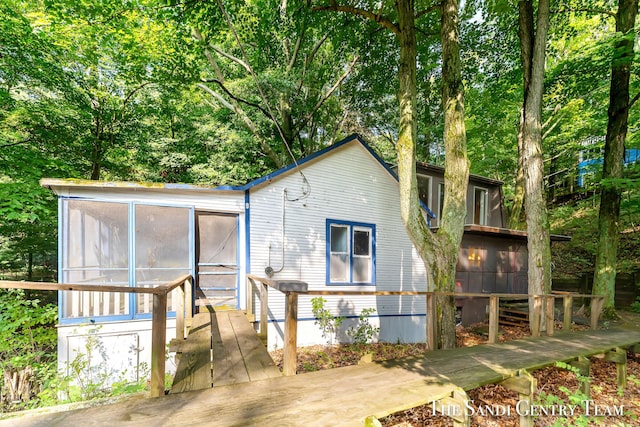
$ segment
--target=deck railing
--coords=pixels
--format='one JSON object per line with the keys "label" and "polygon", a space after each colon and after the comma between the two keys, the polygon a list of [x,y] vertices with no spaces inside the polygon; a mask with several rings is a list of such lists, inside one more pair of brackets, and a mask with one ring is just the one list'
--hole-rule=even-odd
{"label": "deck railing", "polygon": [[500,300],[518,300],[531,299],[533,303],[533,318],[530,324],[532,336],[539,336],[544,315],[547,335],[554,335],[555,299],[563,299],[563,330],[571,329],[573,302],[575,298],[592,299],[590,325],[592,329],[596,329],[604,300],[604,296],[564,293],[535,295],[529,294],[515,294],[411,291],[388,291],[308,290],[306,283],[299,281],[290,281],[274,280],[253,275],[247,275],[247,315],[254,318],[253,303],[254,293],[258,296],[260,303],[259,333],[263,340],[268,343],[268,287],[273,288],[285,294],[285,313],[283,371],[283,375],[295,375],[297,362],[297,303],[299,295],[316,296],[424,296],[426,300],[426,341],[429,350],[435,350],[437,338],[436,297],[446,297],[484,299],[489,299],[489,328],[488,339],[489,343],[497,343],[498,333]]}
{"label": "deck railing", "polygon": [[0,288],[9,289],[22,289],[48,291],[114,292],[121,293],[149,294],[153,296],[152,323],[151,366],[150,392],[152,397],[164,396],[165,360],[167,305],[168,295],[176,288],[179,294],[176,303],[176,339],[184,339],[187,331],[188,324],[187,320],[193,316],[192,307],[192,275],[184,275],[172,281],[151,288],[90,284],[79,284],[31,282],[0,281]]}

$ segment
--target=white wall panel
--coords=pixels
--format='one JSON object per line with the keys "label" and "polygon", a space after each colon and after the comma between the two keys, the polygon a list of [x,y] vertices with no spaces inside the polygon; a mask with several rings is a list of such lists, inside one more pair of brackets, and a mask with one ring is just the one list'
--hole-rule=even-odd
{"label": "white wall panel", "polygon": [[[284,222],[284,268],[274,275],[274,279],[306,281],[311,289],[334,290],[391,290],[426,291],[426,278],[424,265],[415,252],[402,223],[399,210],[399,194],[397,182],[362,145],[354,141],[302,166],[301,170],[308,181],[310,191],[307,197],[296,201],[285,201]],[[376,228],[376,286],[361,285],[326,286],[326,218],[374,224]],[[286,188],[287,199],[295,199],[301,196],[305,184],[301,175],[294,170],[268,184],[251,192],[251,273],[265,277],[265,269],[269,264],[269,246],[271,246],[271,267],[277,271],[282,267],[283,192]],[[405,315],[413,314],[425,316],[425,297],[343,297],[327,297],[327,307],[336,315],[357,316],[363,308],[373,307],[378,311],[374,316]],[[399,327],[395,332],[388,328],[396,328],[390,318],[384,316],[382,337],[424,336],[424,327],[417,325],[421,330],[408,333]],[[284,299],[275,291],[271,291],[269,300],[272,319],[284,319]],[[313,319],[309,297],[300,297],[298,315],[300,319]]]}

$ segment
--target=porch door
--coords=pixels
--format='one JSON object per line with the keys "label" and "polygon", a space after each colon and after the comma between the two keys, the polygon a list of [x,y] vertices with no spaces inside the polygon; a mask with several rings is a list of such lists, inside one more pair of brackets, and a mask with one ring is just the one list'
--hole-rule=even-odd
{"label": "porch door", "polygon": [[196,278],[196,305],[209,305],[234,309],[239,307],[238,223],[238,215],[204,212],[196,212],[196,255],[197,259]]}

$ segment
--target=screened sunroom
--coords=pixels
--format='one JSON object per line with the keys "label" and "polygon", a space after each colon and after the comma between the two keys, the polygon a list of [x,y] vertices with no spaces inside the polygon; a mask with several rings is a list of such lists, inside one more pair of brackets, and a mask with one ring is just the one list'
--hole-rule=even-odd
{"label": "screened sunroom", "polygon": [[[61,282],[113,285],[127,287],[153,287],[170,281],[185,274],[190,274],[197,278],[196,297],[209,299],[215,305],[237,305],[238,281],[238,216],[196,210],[192,207],[171,206],[135,201],[114,201],[74,198],[60,198],[60,218]],[[60,323],[136,319],[149,317],[152,309],[152,296],[148,294],[67,291],[60,294]],[[168,312],[174,311],[177,303],[173,297],[168,300]]]}
{"label": "screened sunroom", "polygon": [[[140,204],[132,202],[114,202],[74,199],[61,199],[60,205],[61,213],[61,283],[85,283],[123,286],[152,287],[172,280],[182,275],[193,273],[192,244],[192,209],[188,208]],[[152,308],[152,296],[148,294],[93,292],[78,292],[68,291],[61,294],[61,321],[87,320],[96,318],[113,319],[131,319],[140,316],[148,316]],[[174,299],[169,298],[168,311],[174,311]]]}

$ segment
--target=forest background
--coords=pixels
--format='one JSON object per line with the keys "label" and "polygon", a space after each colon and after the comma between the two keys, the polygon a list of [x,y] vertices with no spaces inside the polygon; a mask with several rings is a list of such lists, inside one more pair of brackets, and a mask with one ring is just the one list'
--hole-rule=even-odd
{"label": "forest background", "polygon": [[[113,0],[93,1],[56,0],[36,1],[4,0],[0,5],[0,279],[57,280],[57,202],[52,192],[39,186],[41,177],[139,181],[184,182],[212,185],[243,184],[357,132],[362,135],[387,162],[395,163],[398,134],[398,51],[396,38],[373,21],[351,14],[313,9],[317,2],[284,0],[202,1]],[[542,137],[546,192],[552,233],[572,235],[572,240],[553,251],[553,279],[583,279],[592,275],[597,246],[598,198],[609,98],[611,66],[616,57],[615,0],[562,0],[553,3],[547,43],[542,119]],[[460,5],[461,71],[465,89],[465,125],[471,172],[504,181],[505,206],[509,214],[513,207],[518,159],[518,130],[523,97],[517,0],[469,0]],[[418,160],[444,165],[443,116],[441,101],[442,60],[439,13],[434,13],[436,1],[415,0],[425,12],[417,23]],[[640,269],[638,163],[624,169],[617,272],[635,277]],[[626,149],[639,150],[637,95],[640,91],[636,58],[631,65],[631,101]],[[383,10],[385,2],[360,1],[351,3]],[[578,162],[593,159],[585,175],[579,177]],[[524,230],[524,214],[511,223]]]}

